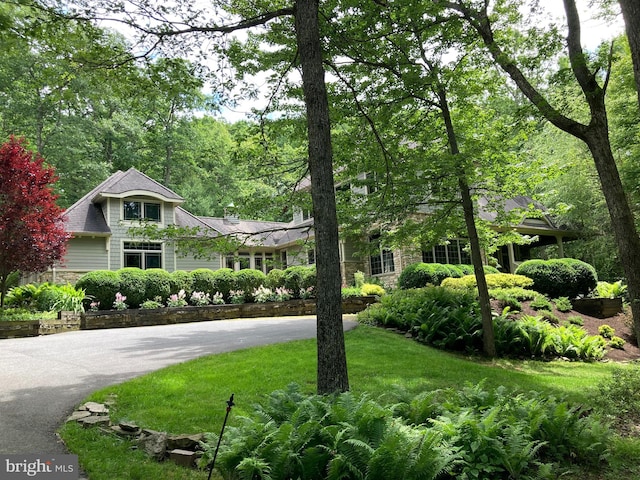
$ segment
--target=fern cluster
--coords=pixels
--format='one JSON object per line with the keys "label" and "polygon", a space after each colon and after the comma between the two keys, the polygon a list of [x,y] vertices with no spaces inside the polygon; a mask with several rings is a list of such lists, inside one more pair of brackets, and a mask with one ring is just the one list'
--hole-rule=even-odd
{"label": "fern cluster", "polygon": [[[427,287],[422,289],[398,290],[382,298],[380,303],[372,305],[358,315],[358,320],[369,325],[389,327],[409,332],[418,341],[441,349],[468,352],[478,352],[482,350],[482,324],[477,299],[471,292],[439,287]],[[534,317],[528,316],[515,320],[500,316],[494,317],[494,333],[498,355],[531,358],[543,358],[562,357],[574,360],[600,360],[605,354],[606,343],[600,336],[589,336],[585,330],[576,325],[553,326],[560,322],[551,312],[544,310]],[[543,301],[550,304],[544,297],[540,296]]]}
{"label": "fern cluster", "polygon": [[[564,471],[572,461],[594,466],[606,458],[609,430],[594,417],[555,399],[533,393],[515,395],[501,387],[489,392],[482,385],[468,386],[459,391],[437,390],[406,398],[393,398],[390,405],[348,393],[332,396],[303,395],[297,385],[290,385],[287,390],[273,392],[265,405],[257,405],[252,415],[240,418],[237,426],[230,427],[218,455],[216,466],[224,479],[289,480],[333,479],[356,480],[423,479],[473,479],[550,478],[550,473]],[[211,460],[218,438],[212,433],[204,444],[203,466]]]}

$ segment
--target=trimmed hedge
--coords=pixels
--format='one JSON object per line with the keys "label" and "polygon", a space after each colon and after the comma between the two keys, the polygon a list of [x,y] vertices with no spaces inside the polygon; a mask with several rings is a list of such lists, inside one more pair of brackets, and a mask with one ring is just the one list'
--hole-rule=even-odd
{"label": "trimmed hedge", "polygon": [[76,289],[83,289],[85,293],[91,300],[87,301],[85,307],[87,309],[92,300],[99,302],[99,310],[108,310],[112,308],[116,293],[120,291],[120,276],[116,271],[99,270],[91,272],[85,274],[79,278],[75,285]]}
{"label": "trimmed hedge", "polygon": [[284,270],[280,269],[273,269],[267,273],[265,287],[269,288],[273,290],[284,285]]}
{"label": "trimmed hedge", "polygon": [[305,290],[310,287],[315,287],[316,283],[316,271],[315,266],[291,266],[284,270],[283,279],[283,284],[280,285],[291,291],[294,297],[295,298],[299,298],[300,291],[301,289]]}
{"label": "trimmed hedge", "polygon": [[[199,269],[193,270],[190,274],[192,281],[192,287],[193,291],[208,293],[212,297],[217,291],[214,287],[214,279],[213,277],[214,271],[210,269],[206,268]],[[228,295],[228,289],[227,291],[227,297]]]}
{"label": "trimmed hedge", "polygon": [[[402,289],[418,288],[422,288],[428,285],[440,285],[445,278],[459,278],[465,275],[474,274],[473,266],[469,265],[452,265],[436,263],[428,263],[418,262],[407,266],[401,273],[398,279],[398,287]],[[499,273],[498,270],[485,264],[484,269],[485,273]]]}
{"label": "trimmed hedge", "polygon": [[177,270],[170,273],[170,294],[178,294],[180,290],[184,290],[187,296],[190,296],[192,292],[197,291],[193,287],[194,281],[193,277],[191,273],[183,270]]}
{"label": "trimmed hedge", "polygon": [[147,299],[146,294],[146,271],[135,267],[128,267],[118,270],[117,272],[120,278],[120,293],[127,298],[126,302],[130,308],[137,308]]}
{"label": "trimmed hedge", "polygon": [[[500,273],[485,274],[488,289],[506,288],[511,288],[518,287],[522,288],[531,287],[533,284],[533,280],[523,275]],[[441,286],[450,288],[461,289],[459,288],[468,289],[475,288],[477,283],[475,275],[466,275],[460,278],[447,278],[442,281]]]}
{"label": "trimmed hedge", "polygon": [[229,268],[222,268],[217,270],[213,271],[212,280],[212,290],[210,294],[212,298],[216,292],[220,292],[227,301],[229,298],[229,291],[237,289],[236,282],[236,272]]}
{"label": "trimmed hedge", "polygon": [[241,290],[245,292],[245,297],[246,301],[252,301],[253,297],[252,295],[255,289],[266,283],[266,275],[261,271],[253,269],[243,269],[235,273],[235,290]]}
{"label": "trimmed hedge", "polygon": [[538,260],[529,260],[522,263],[517,269],[515,273],[529,277],[534,281],[533,289],[552,298],[563,297],[575,298],[581,295],[587,295],[597,286],[597,274],[595,268],[588,264],[579,260],[566,259]]}
{"label": "trimmed hedge", "polygon": [[153,300],[158,297],[165,299],[171,295],[172,277],[170,273],[162,269],[156,268],[145,270],[145,296],[144,300]]}

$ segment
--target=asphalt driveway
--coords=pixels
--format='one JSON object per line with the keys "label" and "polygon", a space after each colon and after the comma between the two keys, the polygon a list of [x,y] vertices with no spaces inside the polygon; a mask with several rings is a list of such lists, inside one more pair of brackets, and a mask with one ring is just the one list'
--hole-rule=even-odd
{"label": "asphalt driveway", "polygon": [[[204,322],[175,325],[72,332],[41,337],[0,340],[0,454],[62,454],[67,452],[54,433],[78,403],[94,390],[130,379],[166,366],[206,355],[236,350],[253,346],[316,337],[315,316],[305,316]],[[357,325],[345,315],[345,330]]]}

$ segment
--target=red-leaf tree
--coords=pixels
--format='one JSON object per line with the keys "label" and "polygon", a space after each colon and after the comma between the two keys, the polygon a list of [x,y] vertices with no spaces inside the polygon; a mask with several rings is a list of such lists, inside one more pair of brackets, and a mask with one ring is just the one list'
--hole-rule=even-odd
{"label": "red-leaf tree", "polygon": [[14,271],[31,272],[42,272],[62,258],[66,249],[66,243],[69,236],[65,230],[62,214],[63,210],[55,203],[57,198],[52,189],[52,185],[57,181],[53,168],[45,166],[42,157],[28,150],[24,139],[17,139],[12,136],[9,141],[0,146],[0,307],[4,306],[4,298],[9,274]]}

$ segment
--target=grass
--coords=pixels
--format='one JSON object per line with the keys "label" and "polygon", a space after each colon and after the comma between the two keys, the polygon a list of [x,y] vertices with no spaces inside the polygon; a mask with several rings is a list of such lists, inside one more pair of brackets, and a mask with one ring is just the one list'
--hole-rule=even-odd
{"label": "grass", "polygon": [[[251,406],[273,391],[296,381],[308,393],[315,392],[316,341],[308,340],[251,349],[206,357],[170,367],[119,385],[109,387],[93,393],[87,400],[103,401],[111,395],[116,395],[116,402],[112,410],[112,419],[133,421],[144,427],[176,434],[219,431],[225,412],[225,402],[233,392],[237,403],[230,418],[251,413]],[[476,383],[483,379],[487,388],[503,385],[512,390],[543,392],[588,406],[599,382],[610,377],[614,365],[610,363],[546,362],[503,360],[485,360],[457,355],[426,347],[396,334],[369,327],[361,326],[345,335],[351,388],[354,393],[366,392],[375,399],[394,389],[403,389],[411,393],[440,388],[458,387],[467,382]],[[205,472],[191,471],[168,464],[157,464],[132,449],[128,442],[69,424],[60,431],[72,452],[79,454],[81,463],[93,480],[126,480],[139,478],[196,479],[206,478]],[[611,475],[597,478],[620,478],[621,471],[640,479],[640,467],[629,464],[630,458],[637,458],[640,451],[640,441],[620,440],[616,444]]]}

